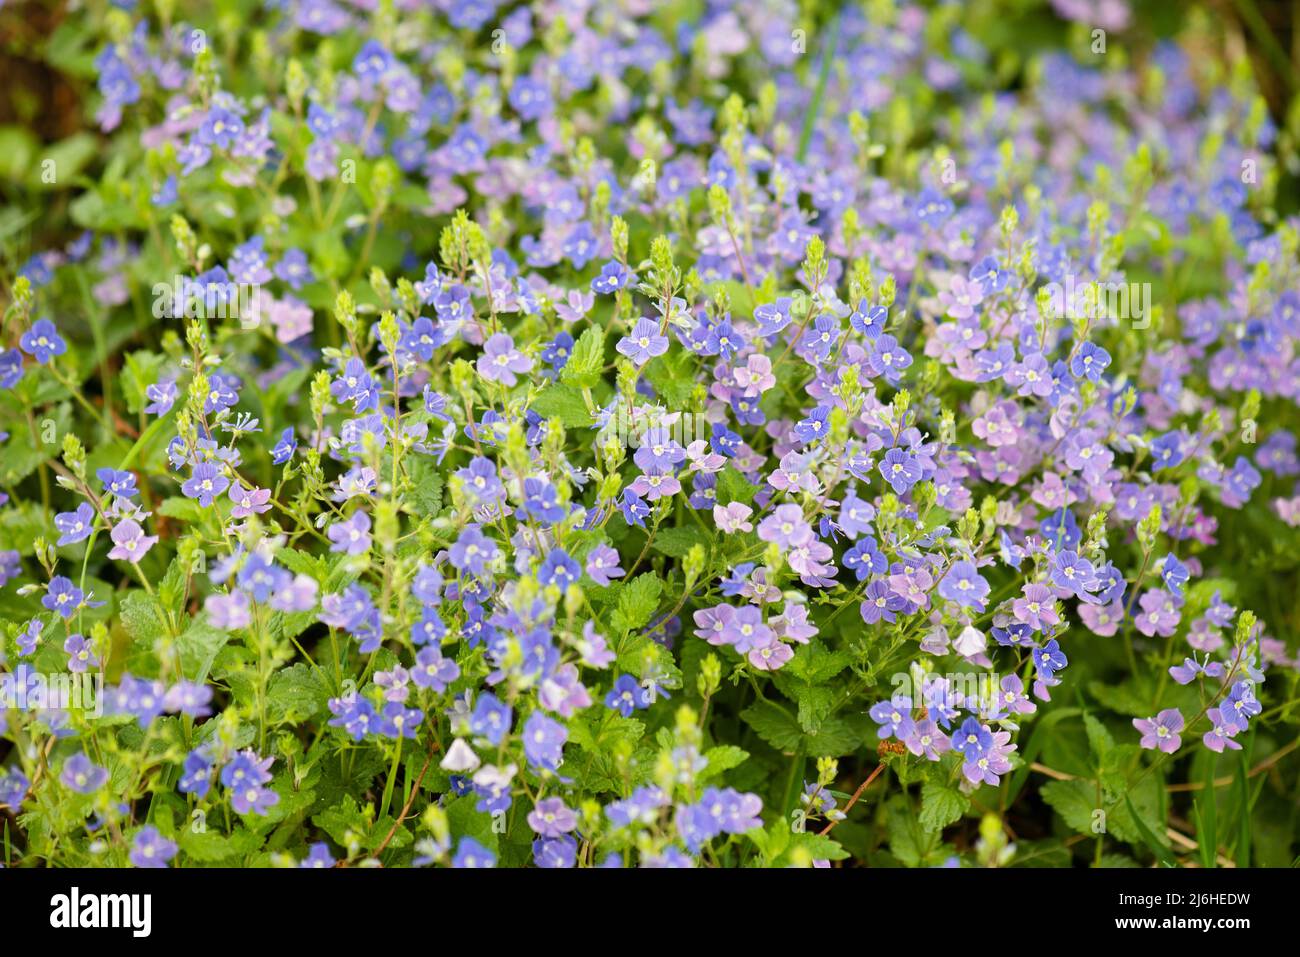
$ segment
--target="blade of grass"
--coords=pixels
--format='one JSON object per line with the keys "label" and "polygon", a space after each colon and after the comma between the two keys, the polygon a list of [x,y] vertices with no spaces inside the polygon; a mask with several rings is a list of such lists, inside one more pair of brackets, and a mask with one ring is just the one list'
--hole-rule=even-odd
{"label": "blade of grass", "polygon": [[831,61],[838,41],[839,15],[835,16],[829,27],[829,36],[823,48],[817,83],[804,118],[796,155],[797,160],[802,163],[805,158],[815,124],[819,114],[829,74]]}
{"label": "blade of grass", "polygon": [[1218,842],[1217,837],[1217,797],[1214,784],[1215,761],[1207,759],[1204,787],[1194,802],[1197,827],[1198,848],[1203,867],[1214,868],[1216,864]]}
{"label": "blade of grass", "polygon": [[1125,801],[1134,824],[1142,840],[1163,866],[1173,868],[1178,866],[1176,860],[1166,846],[1161,843],[1140,816],[1130,797],[1126,793]]}

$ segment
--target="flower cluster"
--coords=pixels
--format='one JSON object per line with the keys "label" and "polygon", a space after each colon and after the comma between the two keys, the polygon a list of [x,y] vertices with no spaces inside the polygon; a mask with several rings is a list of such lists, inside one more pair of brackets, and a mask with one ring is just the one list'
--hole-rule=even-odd
{"label": "flower cluster", "polygon": [[[1074,49],[1075,32],[1030,64],[1016,93],[997,86],[997,52],[958,5],[710,3],[686,23],[648,3],[268,2],[250,40],[120,4],[79,27],[96,46],[97,124],[113,143],[101,178],[70,202],[77,237],[34,254],[5,279],[0,423],[7,431],[0,523],[0,660],[102,680],[106,707],[88,711],[46,699],[1,732],[0,805],[17,815],[20,855],[59,864],[690,866],[1003,863],[1021,854],[1068,862],[1073,842],[1007,843],[1024,792],[1089,838],[1093,810],[1113,822],[1088,848],[1113,863],[1168,855],[1165,786],[1237,749],[1276,769],[1261,815],[1294,786],[1298,652],[1291,605],[1300,529],[1300,222],[1275,210],[1280,134],[1248,76],[1112,26],[1111,49],[1141,45],[1141,57]],[[881,808],[865,825],[833,830],[861,805]]]}

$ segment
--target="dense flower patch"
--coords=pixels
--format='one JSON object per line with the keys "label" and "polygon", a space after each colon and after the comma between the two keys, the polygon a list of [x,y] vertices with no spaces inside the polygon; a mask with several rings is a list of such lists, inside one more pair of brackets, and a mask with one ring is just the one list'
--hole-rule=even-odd
{"label": "dense flower patch", "polygon": [[230,4],[118,3],[61,27],[49,46],[62,67],[93,82],[93,144],[34,157],[28,179],[68,195],[48,222],[7,219],[0,387],[0,593],[7,722],[0,730],[0,801],[6,865],[694,866],[1290,863],[1296,854],[1297,622],[1300,231],[1275,209],[1279,131],[1245,70],[1187,50],[1209,30],[1194,18],[1175,39],[1131,35],[1124,5],[1056,4],[1084,25],[1012,69],[976,5],[732,3],[252,0]]}

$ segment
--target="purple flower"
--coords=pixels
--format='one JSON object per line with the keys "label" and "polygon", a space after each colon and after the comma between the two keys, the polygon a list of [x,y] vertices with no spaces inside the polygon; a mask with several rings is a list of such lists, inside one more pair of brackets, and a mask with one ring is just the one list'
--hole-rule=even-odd
{"label": "purple flower", "polygon": [[990,590],[988,582],[980,575],[972,562],[961,560],[954,563],[939,584],[938,591],[941,596],[966,608],[971,608],[982,612],[985,607],[985,602]]}
{"label": "purple flower", "polygon": [[555,838],[575,829],[577,825],[576,814],[566,806],[560,797],[544,798],[537,802],[533,810],[527,817],[528,824],[537,833],[546,837]]}
{"label": "purple flower", "polygon": [[973,717],[968,717],[952,736],[952,747],[964,757],[966,764],[973,764],[989,754],[994,744],[993,735],[988,728]]}
{"label": "purple flower", "polygon": [[493,745],[499,745],[510,728],[512,721],[512,709],[489,692],[479,697],[469,721],[469,726],[472,733],[485,738]]}
{"label": "purple flower", "polygon": [[269,503],[271,493],[270,489],[252,488],[245,488],[241,483],[231,484],[228,495],[234,506],[231,512],[231,518],[245,518],[255,513],[259,514],[268,511],[271,507]]}
{"label": "purple flower", "polygon": [[612,579],[622,577],[626,571],[620,566],[620,555],[616,550],[606,544],[599,544],[587,555],[585,571],[597,585],[604,587],[609,585]]}
{"label": "purple flower", "polygon": [[56,544],[62,546],[82,541],[90,535],[93,529],[96,512],[90,504],[82,502],[74,512],[65,512],[57,514],[54,519],[54,523],[60,534]]}
{"label": "purple flower", "polygon": [[1243,746],[1232,739],[1243,729],[1225,716],[1221,708],[1209,708],[1206,713],[1206,717],[1211,723],[1211,729],[1204,733],[1202,740],[1206,747],[1213,751],[1221,753],[1225,747],[1234,750],[1241,750]]}
{"label": "purple flower", "polygon": [[91,644],[81,634],[71,634],[66,639],[63,647],[68,656],[68,669],[74,673],[83,673],[92,668],[97,668],[100,663]]}
{"label": "purple flower", "polygon": [[1085,378],[1093,382],[1097,382],[1103,372],[1110,363],[1111,359],[1107,351],[1091,342],[1084,342],[1074,355],[1070,362],[1070,372],[1076,378]]}
{"label": "purple flower", "polygon": [[461,838],[455,855],[452,860],[452,868],[493,868],[496,864],[496,858],[495,854],[472,837],[466,836]]}
{"label": "purple flower", "polygon": [[641,687],[631,675],[623,674],[617,680],[605,699],[605,705],[609,708],[616,710],[625,718],[630,717],[634,710],[643,710],[649,707],[650,703],[649,697],[645,689]]}
{"label": "purple flower", "polygon": [[562,590],[566,590],[569,586],[576,583],[581,576],[582,571],[578,563],[562,549],[554,549],[548,553],[542,563],[538,573],[538,579],[544,585],[554,585]]}
{"label": "purple flower", "polygon": [[911,708],[912,704],[911,699],[901,693],[895,695],[889,700],[876,703],[869,710],[870,717],[879,724],[878,737],[884,739],[893,736],[901,739],[907,736],[912,728]]}
{"label": "purple flower", "polygon": [[135,497],[138,493],[135,475],[128,471],[120,471],[107,468],[101,468],[96,473],[97,477],[102,484],[104,493],[129,498]]}
{"label": "purple flower", "polygon": [[922,468],[916,457],[900,448],[895,448],[888,451],[878,466],[879,471],[897,495],[904,494],[921,479],[923,472]]}
{"label": "purple flower", "polygon": [[67,347],[66,342],[60,337],[54,324],[49,319],[40,319],[21,335],[19,343],[22,350],[35,358],[38,363],[46,364],[55,356],[65,354]]}
{"label": "purple flower", "polygon": [[198,499],[200,506],[206,508],[211,506],[215,498],[229,487],[230,483],[216,463],[204,462],[194,467],[191,478],[182,484],[181,490],[186,497]]}
{"label": "purple flower", "polygon": [[271,453],[272,462],[277,465],[282,465],[292,457],[297,446],[294,427],[288,427],[283,431],[277,444],[272,448]]}
{"label": "purple flower", "polygon": [[167,864],[177,853],[178,847],[175,842],[166,838],[152,825],[146,825],[136,835],[129,857],[132,864],[141,868],[165,868]]}
{"label": "purple flower", "polygon": [[1049,679],[1053,678],[1056,671],[1066,667],[1068,660],[1061,650],[1056,639],[1051,639],[1043,646],[1034,650],[1033,655],[1033,662],[1040,678]]}
{"label": "purple flower", "polygon": [[645,365],[652,358],[666,354],[670,342],[667,337],[659,334],[659,326],[652,320],[642,316],[636,323],[631,332],[617,343],[616,350],[621,354],[627,357],[637,366]]}
{"label": "purple flower", "polygon": [[460,669],[456,662],[442,656],[440,647],[430,644],[421,649],[416,656],[415,665],[411,673],[412,680],[418,687],[431,689],[436,693],[442,693],[448,685],[459,677]]}
{"label": "purple flower", "polygon": [[158,536],[147,536],[138,523],[130,519],[125,519],[112,529],[111,536],[114,546],[107,555],[111,559],[138,563],[159,539]]}
{"label": "purple flower", "polygon": [[594,293],[603,294],[611,294],[619,290],[626,288],[636,281],[636,275],[623,264],[616,261],[610,261],[603,266],[598,277],[592,280],[591,289]]}
{"label": "purple flower", "polygon": [[485,378],[500,382],[509,387],[513,387],[517,381],[516,374],[527,372],[533,368],[533,360],[517,350],[511,337],[504,333],[497,333],[490,337],[484,347],[484,355],[477,360],[478,371]]}
{"label": "purple flower", "polygon": [[477,524],[469,524],[462,532],[450,550],[449,559],[452,565],[459,570],[475,576],[483,575],[489,563],[495,558],[499,551],[495,542],[485,537]]}
{"label": "purple flower", "polygon": [[568,736],[565,726],[539,711],[534,711],[529,717],[525,724],[522,734],[525,754],[530,764],[536,768],[555,771],[562,761],[562,750]]}
{"label": "purple flower", "polygon": [[109,781],[109,772],[104,768],[97,766],[83,753],[79,752],[64,763],[60,776],[60,781],[71,790],[84,794],[91,794],[103,787]]}
{"label": "purple flower", "polygon": [[19,652],[20,656],[29,657],[35,652],[43,631],[43,626],[39,618],[31,618],[16,637]]}
{"label": "purple flower", "polygon": [[327,530],[327,536],[332,543],[330,551],[354,556],[365,554],[371,548],[371,521],[369,515],[362,511],[357,511],[350,519],[333,523]]}
{"label": "purple flower", "polygon": [[1158,748],[1166,753],[1173,753],[1178,749],[1181,743],[1180,733],[1186,724],[1180,711],[1176,709],[1164,709],[1154,718],[1135,718],[1132,722],[1134,726],[1142,735],[1140,742],[1142,748],[1149,749]]}
{"label": "purple flower", "polygon": [[1084,598],[1096,587],[1096,577],[1092,564],[1072,550],[1063,550],[1056,553],[1051,570],[1051,582],[1059,587],[1074,593],[1077,597]]}

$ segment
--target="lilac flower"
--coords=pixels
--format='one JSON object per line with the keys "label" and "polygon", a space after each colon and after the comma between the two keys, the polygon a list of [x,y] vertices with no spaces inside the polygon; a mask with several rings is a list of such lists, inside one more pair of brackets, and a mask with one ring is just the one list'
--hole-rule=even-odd
{"label": "lilac flower", "polygon": [[642,316],[636,323],[630,334],[620,339],[615,348],[621,354],[628,357],[637,367],[646,364],[651,358],[660,356],[667,352],[669,343],[667,337],[659,334],[658,325],[652,320]]}
{"label": "lilac flower", "polygon": [[371,521],[369,515],[362,511],[357,511],[350,519],[337,521],[330,525],[327,530],[327,536],[332,543],[330,551],[355,556],[367,553],[371,547]]}
{"label": "lilac flower", "polygon": [[621,577],[626,573],[620,564],[620,555],[615,549],[603,544],[599,544],[587,555],[585,571],[597,585],[604,587],[609,585],[612,579]]}
{"label": "lilac flower", "polygon": [[127,518],[112,529],[111,538],[115,547],[108,552],[109,559],[128,561],[137,564],[159,539],[158,536],[147,536],[137,522]]}
{"label": "lilac flower", "polygon": [[245,518],[253,514],[260,514],[269,510],[271,493],[270,489],[252,488],[245,488],[241,483],[231,484],[228,495],[234,506],[231,511],[231,518]]}
{"label": "lilac flower", "polygon": [[1205,714],[1211,725],[1211,729],[1203,734],[1202,740],[1206,747],[1221,754],[1225,747],[1234,750],[1241,750],[1243,746],[1233,739],[1243,728],[1227,718],[1220,708],[1209,708]]}
{"label": "lilac flower", "polygon": [[938,592],[942,597],[956,602],[963,607],[983,612],[990,587],[987,581],[980,575],[972,562],[962,560],[954,563],[939,584]]}
{"label": "lilac flower", "polygon": [[489,692],[479,697],[469,723],[470,730],[476,735],[486,738],[493,745],[499,745],[510,727],[512,720],[512,712],[510,708]]}
{"label": "lilac flower", "polygon": [[920,464],[914,456],[900,448],[894,448],[887,452],[878,467],[881,474],[898,495],[904,494],[921,479],[923,472]]}
{"label": "lilac flower", "polygon": [[440,648],[432,644],[426,646],[416,655],[415,666],[411,673],[412,679],[418,687],[431,689],[436,693],[441,694],[451,682],[455,681],[460,676],[460,670],[456,662],[443,657]]}
{"label": "lilac flower", "polygon": [[136,496],[138,492],[135,475],[130,472],[103,468],[96,471],[97,477],[102,484],[104,493],[129,498]]}
{"label": "lilac flower", "polygon": [[109,782],[109,774],[107,770],[92,763],[85,753],[80,752],[65,761],[60,776],[61,783],[70,789],[82,794],[93,794]]}
{"label": "lilac flower", "polygon": [[1228,695],[1218,706],[1224,721],[1233,725],[1243,731],[1248,725],[1249,718],[1262,712],[1262,707],[1255,696],[1252,685],[1245,681],[1236,681]]}
{"label": "lilac flower", "polygon": [[1061,650],[1056,639],[1050,639],[1040,648],[1035,649],[1032,656],[1036,671],[1040,678],[1049,679],[1053,678],[1056,671],[1066,667],[1068,660]]}
{"label": "lilac flower", "polygon": [[1184,729],[1184,718],[1178,709],[1164,709],[1154,718],[1135,718],[1132,722],[1134,726],[1142,735],[1140,743],[1142,748],[1151,749],[1158,748],[1166,753],[1174,753],[1181,744],[1180,732]]}
{"label": "lilac flower", "polygon": [[43,631],[43,626],[39,618],[31,618],[16,637],[20,657],[29,657],[34,653],[39,642]]}
{"label": "lilac flower", "polygon": [[278,442],[271,450],[271,457],[273,464],[282,465],[292,457],[297,446],[294,429],[290,427],[283,431]]}
{"label": "lilac flower", "polygon": [[451,864],[452,868],[493,868],[496,864],[496,855],[472,837],[464,836],[460,840]]}
{"label": "lilac flower", "polygon": [[869,710],[870,717],[879,724],[878,735],[882,740],[891,737],[904,738],[910,733],[913,723],[911,716],[911,700],[901,693],[895,695],[889,700],[876,703]]}
{"label": "lilac flower", "polygon": [[181,777],[177,786],[182,793],[191,794],[200,799],[206,796],[210,788],[212,775],[212,762],[200,748],[188,753],[182,766]]}
{"label": "lilac flower", "polygon": [[1072,550],[1062,550],[1055,555],[1051,570],[1051,582],[1059,587],[1067,590],[1082,598],[1095,589],[1096,581],[1092,564]]}
{"label": "lilac flower", "polygon": [[178,847],[175,842],[162,836],[158,829],[152,825],[146,825],[136,835],[129,857],[132,864],[142,868],[165,868],[167,864],[178,853]]}
{"label": "lilac flower", "polygon": [[1101,375],[1111,361],[1110,355],[1102,348],[1091,342],[1084,342],[1074,355],[1070,363],[1070,372],[1076,378],[1085,378],[1093,382],[1099,381]]}
{"label": "lilac flower", "polygon": [[460,571],[476,576],[484,574],[489,563],[497,556],[498,549],[494,541],[485,537],[476,523],[466,527],[451,548],[449,556],[452,565]]}
{"label": "lilac flower", "polygon": [[329,850],[328,845],[324,842],[315,842],[310,846],[308,856],[299,864],[299,868],[316,869],[333,868],[336,862]]}
{"label": "lilac flower", "polygon": [[98,668],[100,663],[94,652],[93,646],[82,635],[74,633],[68,636],[64,643],[63,648],[68,655],[67,668],[74,673],[84,673],[92,668]]}
{"label": "lilac flower", "polygon": [[563,725],[539,711],[534,711],[525,723],[522,736],[526,758],[533,767],[555,771],[562,761],[562,750],[568,736],[567,731]]}
{"label": "lilac flower", "polygon": [[1166,638],[1174,633],[1180,618],[1170,595],[1162,589],[1153,589],[1143,594],[1139,600],[1141,613],[1135,615],[1134,622],[1138,631],[1148,636],[1160,635]]}
{"label": "lilac flower", "polygon": [[517,373],[525,373],[533,368],[534,361],[516,349],[512,338],[504,333],[498,333],[489,338],[484,348],[484,354],[477,361],[477,369],[484,378],[503,383],[506,387],[513,387],[517,382]]}

